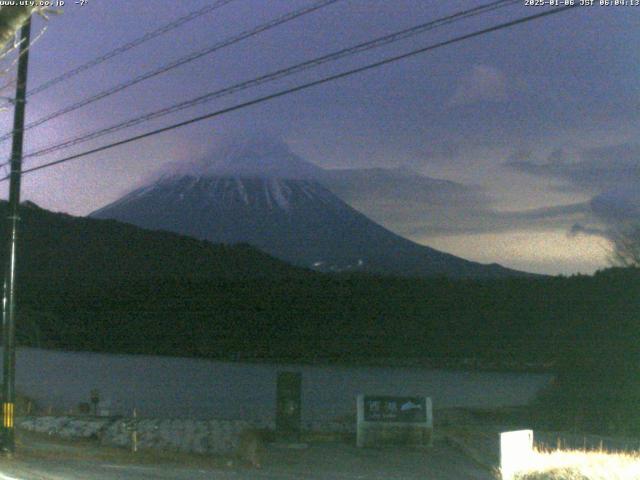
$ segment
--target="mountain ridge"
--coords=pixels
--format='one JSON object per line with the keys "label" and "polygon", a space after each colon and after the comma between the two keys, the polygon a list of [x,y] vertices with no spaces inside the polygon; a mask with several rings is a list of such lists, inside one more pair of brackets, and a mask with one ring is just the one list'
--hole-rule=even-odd
{"label": "mountain ridge", "polygon": [[471,277],[486,277],[522,274],[497,265],[481,265],[410,241],[384,228],[344,202],[316,180],[290,179],[271,177],[208,174],[199,176],[185,175],[166,176],[154,183],[138,189],[89,215],[93,218],[110,218],[153,230],[168,230],[217,243],[249,243],[271,255],[298,266],[325,271],[365,271],[374,273],[413,276],[445,275]]}
{"label": "mountain ridge", "polygon": [[[267,276],[295,276],[306,272],[274,258],[249,245],[218,245],[171,232],[151,232],[135,226],[111,220],[101,220],[51,212],[31,202],[24,202],[20,208],[19,255],[17,269],[19,280],[34,281],[81,281],[89,278],[91,283],[109,282],[115,279],[149,279],[161,277],[171,277],[188,279],[209,278],[241,278]],[[7,238],[7,222],[0,222],[0,238]],[[7,211],[7,201],[0,201],[0,217],[5,218]],[[0,253],[0,261],[4,261],[6,253],[4,248]]]}

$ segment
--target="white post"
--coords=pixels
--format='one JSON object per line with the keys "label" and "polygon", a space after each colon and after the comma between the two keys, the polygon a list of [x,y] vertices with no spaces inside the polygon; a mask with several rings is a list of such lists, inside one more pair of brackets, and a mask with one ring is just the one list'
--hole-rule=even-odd
{"label": "white post", "polygon": [[137,411],[134,407],[132,416],[133,418],[132,442],[132,450],[135,454],[138,450],[137,421]]}
{"label": "white post", "polygon": [[502,480],[513,480],[515,473],[521,471],[525,470],[530,466],[533,455],[533,430],[519,430],[521,431],[502,432],[500,435],[500,467]]}
{"label": "white post", "polygon": [[364,445],[364,438],[365,434],[364,429],[364,394],[358,394],[357,397],[357,447],[362,448]]}
{"label": "white post", "polygon": [[431,397],[426,397],[426,414],[427,430],[429,434],[429,439],[428,446],[431,447],[433,446],[433,436],[434,438],[433,429],[433,421],[432,402]]}

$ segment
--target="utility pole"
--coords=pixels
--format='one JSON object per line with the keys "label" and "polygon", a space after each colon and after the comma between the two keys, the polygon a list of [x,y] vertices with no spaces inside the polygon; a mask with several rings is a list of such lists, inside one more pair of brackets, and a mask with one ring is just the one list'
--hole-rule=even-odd
{"label": "utility pole", "polygon": [[16,266],[16,255],[18,231],[23,145],[27,77],[31,22],[29,18],[21,29],[21,34],[14,114],[13,137],[10,165],[10,178],[7,231],[8,237],[3,303],[3,394],[2,398],[3,412],[2,434],[0,438],[2,451],[6,453],[12,453],[15,449],[14,413],[15,401],[15,327],[16,307],[15,288]]}

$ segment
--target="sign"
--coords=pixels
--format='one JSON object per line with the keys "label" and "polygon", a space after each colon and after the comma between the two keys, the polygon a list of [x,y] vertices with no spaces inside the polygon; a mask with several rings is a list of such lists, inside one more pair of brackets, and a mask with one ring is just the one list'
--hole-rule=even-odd
{"label": "sign", "polygon": [[408,396],[357,395],[357,447],[375,447],[385,445],[431,445],[433,429],[432,404],[430,397]]}
{"label": "sign", "polygon": [[364,420],[368,422],[388,422],[411,423],[424,423],[427,419],[427,402],[425,397],[404,397],[382,396],[364,396]]}

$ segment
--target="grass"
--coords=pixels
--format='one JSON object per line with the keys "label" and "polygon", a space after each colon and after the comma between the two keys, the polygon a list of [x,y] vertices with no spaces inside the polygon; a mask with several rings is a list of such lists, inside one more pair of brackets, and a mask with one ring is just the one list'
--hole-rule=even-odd
{"label": "grass", "polygon": [[551,451],[535,450],[530,465],[527,471],[517,473],[513,480],[629,480],[640,479],[640,452],[627,453],[623,452],[590,451],[578,450],[555,450]]}

